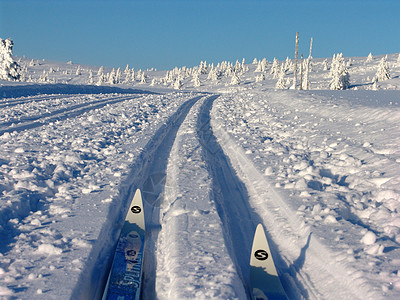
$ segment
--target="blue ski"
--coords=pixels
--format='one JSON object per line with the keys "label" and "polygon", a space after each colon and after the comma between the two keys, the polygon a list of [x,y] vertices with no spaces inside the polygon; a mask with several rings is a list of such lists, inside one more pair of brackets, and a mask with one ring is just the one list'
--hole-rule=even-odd
{"label": "blue ski", "polygon": [[251,295],[253,300],[273,300],[271,299],[287,300],[288,298],[283,288],[280,280],[273,260],[268,242],[262,225],[260,223],[257,227],[254,237],[250,261],[250,271]]}
{"label": "blue ski", "polygon": [[139,188],[135,193],[128,212],[119,238],[104,294],[102,299],[113,299],[118,300],[133,299],[137,300],[140,298],[142,277],[142,271],[144,251],[145,241],[145,226],[142,197]]}

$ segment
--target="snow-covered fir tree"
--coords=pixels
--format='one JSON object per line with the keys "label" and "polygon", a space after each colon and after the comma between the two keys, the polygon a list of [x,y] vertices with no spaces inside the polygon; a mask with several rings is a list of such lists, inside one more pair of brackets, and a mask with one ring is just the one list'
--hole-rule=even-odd
{"label": "snow-covered fir tree", "polygon": [[326,58],[323,62],[323,70],[326,71],[329,69],[328,62],[328,61]]}
{"label": "snow-covered fir tree", "polygon": [[257,57],[256,59],[255,57],[252,63],[253,65],[257,65],[258,63]]}
{"label": "snow-covered fir tree", "polygon": [[293,64],[291,60],[291,58],[290,60],[288,56],[285,61],[285,65],[284,66],[285,72],[289,72],[288,71],[292,70],[293,66]]}
{"label": "snow-covered fir tree", "polygon": [[8,38],[4,40],[0,39],[0,79],[9,81],[20,80],[21,72],[21,68],[18,64],[13,58],[12,53],[13,46],[14,44],[12,40]]}
{"label": "snow-covered fir tree", "polygon": [[98,71],[97,74],[97,76],[101,76],[99,75],[104,74],[104,68],[105,67],[101,66]]}
{"label": "snow-covered fir tree", "polygon": [[81,68],[79,64],[75,73],[75,75],[79,76],[80,74],[81,76],[82,71],[81,73]]}
{"label": "snow-covered fir tree", "polygon": [[260,61],[259,61],[256,69],[255,72],[266,72],[268,64],[267,60],[268,59],[264,58]]}
{"label": "snow-covered fir tree", "polygon": [[[196,87],[200,87],[201,85],[201,84],[198,73],[196,72],[193,73],[192,83],[193,81],[193,86]],[[211,75],[211,72],[210,73]]]}
{"label": "snow-covered fir tree", "polygon": [[285,83],[285,66],[286,65],[282,64],[279,71],[278,75],[278,79],[276,84],[275,87],[275,88],[280,89],[284,89],[286,88]]}
{"label": "snow-covered fir tree", "polygon": [[199,74],[207,74],[208,70],[207,62],[205,61],[201,61],[200,65],[199,66]]}
{"label": "snow-covered fir tree", "polygon": [[273,78],[277,78],[278,77],[279,67],[279,63],[277,59],[275,58],[274,58],[272,66],[270,72],[270,74],[273,74]]}
{"label": "snow-covered fir tree", "polygon": [[147,75],[146,77],[145,72],[141,72],[140,82],[141,84],[145,84],[147,81]]}
{"label": "snow-covered fir tree", "polygon": [[183,82],[181,78],[179,77],[177,77],[174,82],[173,87],[173,88],[178,90],[182,88],[183,86]]}
{"label": "snow-covered fir tree", "polygon": [[93,74],[92,70],[89,70],[89,75],[88,84],[90,84],[90,85],[94,83]]}
{"label": "snow-covered fir tree", "polygon": [[348,70],[347,70],[345,61],[343,57],[342,53],[333,57],[330,73],[332,78],[330,84],[330,89],[333,90],[342,90],[347,89],[350,85],[350,76]]}
{"label": "snow-covered fir tree", "polygon": [[370,52],[366,60],[366,62],[372,62],[373,61],[373,57],[371,52]]}
{"label": "snow-covered fir tree", "polygon": [[382,58],[378,67],[378,68],[377,72],[375,76],[375,81],[383,81],[391,78],[389,70],[389,66],[387,60],[387,56],[386,56]]}
{"label": "snow-covered fir tree", "polygon": [[107,80],[109,84],[115,84],[116,82],[116,72],[114,68],[113,68],[111,72],[108,75],[108,80]]}
{"label": "snow-covered fir tree", "polygon": [[239,85],[241,81],[239,75],[237,73],[233,72],[232,71],[232,76],[231,78],[230,85]]}
{"label": "snow-covered fir tree", "polygon": [[400,64],[400,54],[399,54],[397,59],[397,63]]}
{"label": "snow-covered fir tree", "polygon": [[106,77],[104,73],[103,72],[98,76],[98,80],[96,84],[97,85],[99,86],[106,82]]}

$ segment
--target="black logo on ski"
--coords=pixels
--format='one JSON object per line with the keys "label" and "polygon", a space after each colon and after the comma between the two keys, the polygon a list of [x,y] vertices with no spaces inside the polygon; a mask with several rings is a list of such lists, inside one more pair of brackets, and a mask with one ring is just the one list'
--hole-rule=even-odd
{"label": "black logo on ski", "polygon": [[254,255],[256,259],[261,260],[266,260],[268,258],[268,254],[267,251],[263,250],[259,250],[255,251]]}
{"label": "black logo on ski", "polygon": [[141,212],[141,207],[137,206],[133,206],[131,209],[132,213],[137,214]]}

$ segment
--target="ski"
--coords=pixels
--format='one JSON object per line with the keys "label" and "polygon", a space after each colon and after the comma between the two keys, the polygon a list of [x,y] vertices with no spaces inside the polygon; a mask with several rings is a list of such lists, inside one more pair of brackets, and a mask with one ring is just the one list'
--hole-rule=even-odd
{"label": "ski", "polygon": [[111,268],[104,293],[102,299],[117,299],[119,300],[132,299],[139,300],[141,291],[142,271],[144,251],[145,241],[145,224],[142,197],[139,189],[137,189],[130,206],[123,225],[115,252]]}
{"label": "ski", "polygon": [[262,300],[283,299],[287,300],[288,298],[284,290],[280,280],[275,266],[264,230],[262,225],[260,223],[257,227],[254,237],[251,254],[250,263],[250,273],[251,295],[253,300]]}

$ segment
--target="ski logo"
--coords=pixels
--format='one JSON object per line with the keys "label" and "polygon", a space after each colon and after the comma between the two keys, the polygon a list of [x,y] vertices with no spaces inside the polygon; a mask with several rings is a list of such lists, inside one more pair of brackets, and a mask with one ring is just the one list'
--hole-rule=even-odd
{"label": "ski logo", "polygon": [[131,212],[135,214],[136,214],[140,213],[142,209],[141,208],[140,206],[134,206],[131,208]]}
{"label": "ski logo", "polygon": [[258,260],[263,260],[261,261],[268,259],[268,255],[269,256],[267,251],[261,249],[254,252],[254,257]]}

